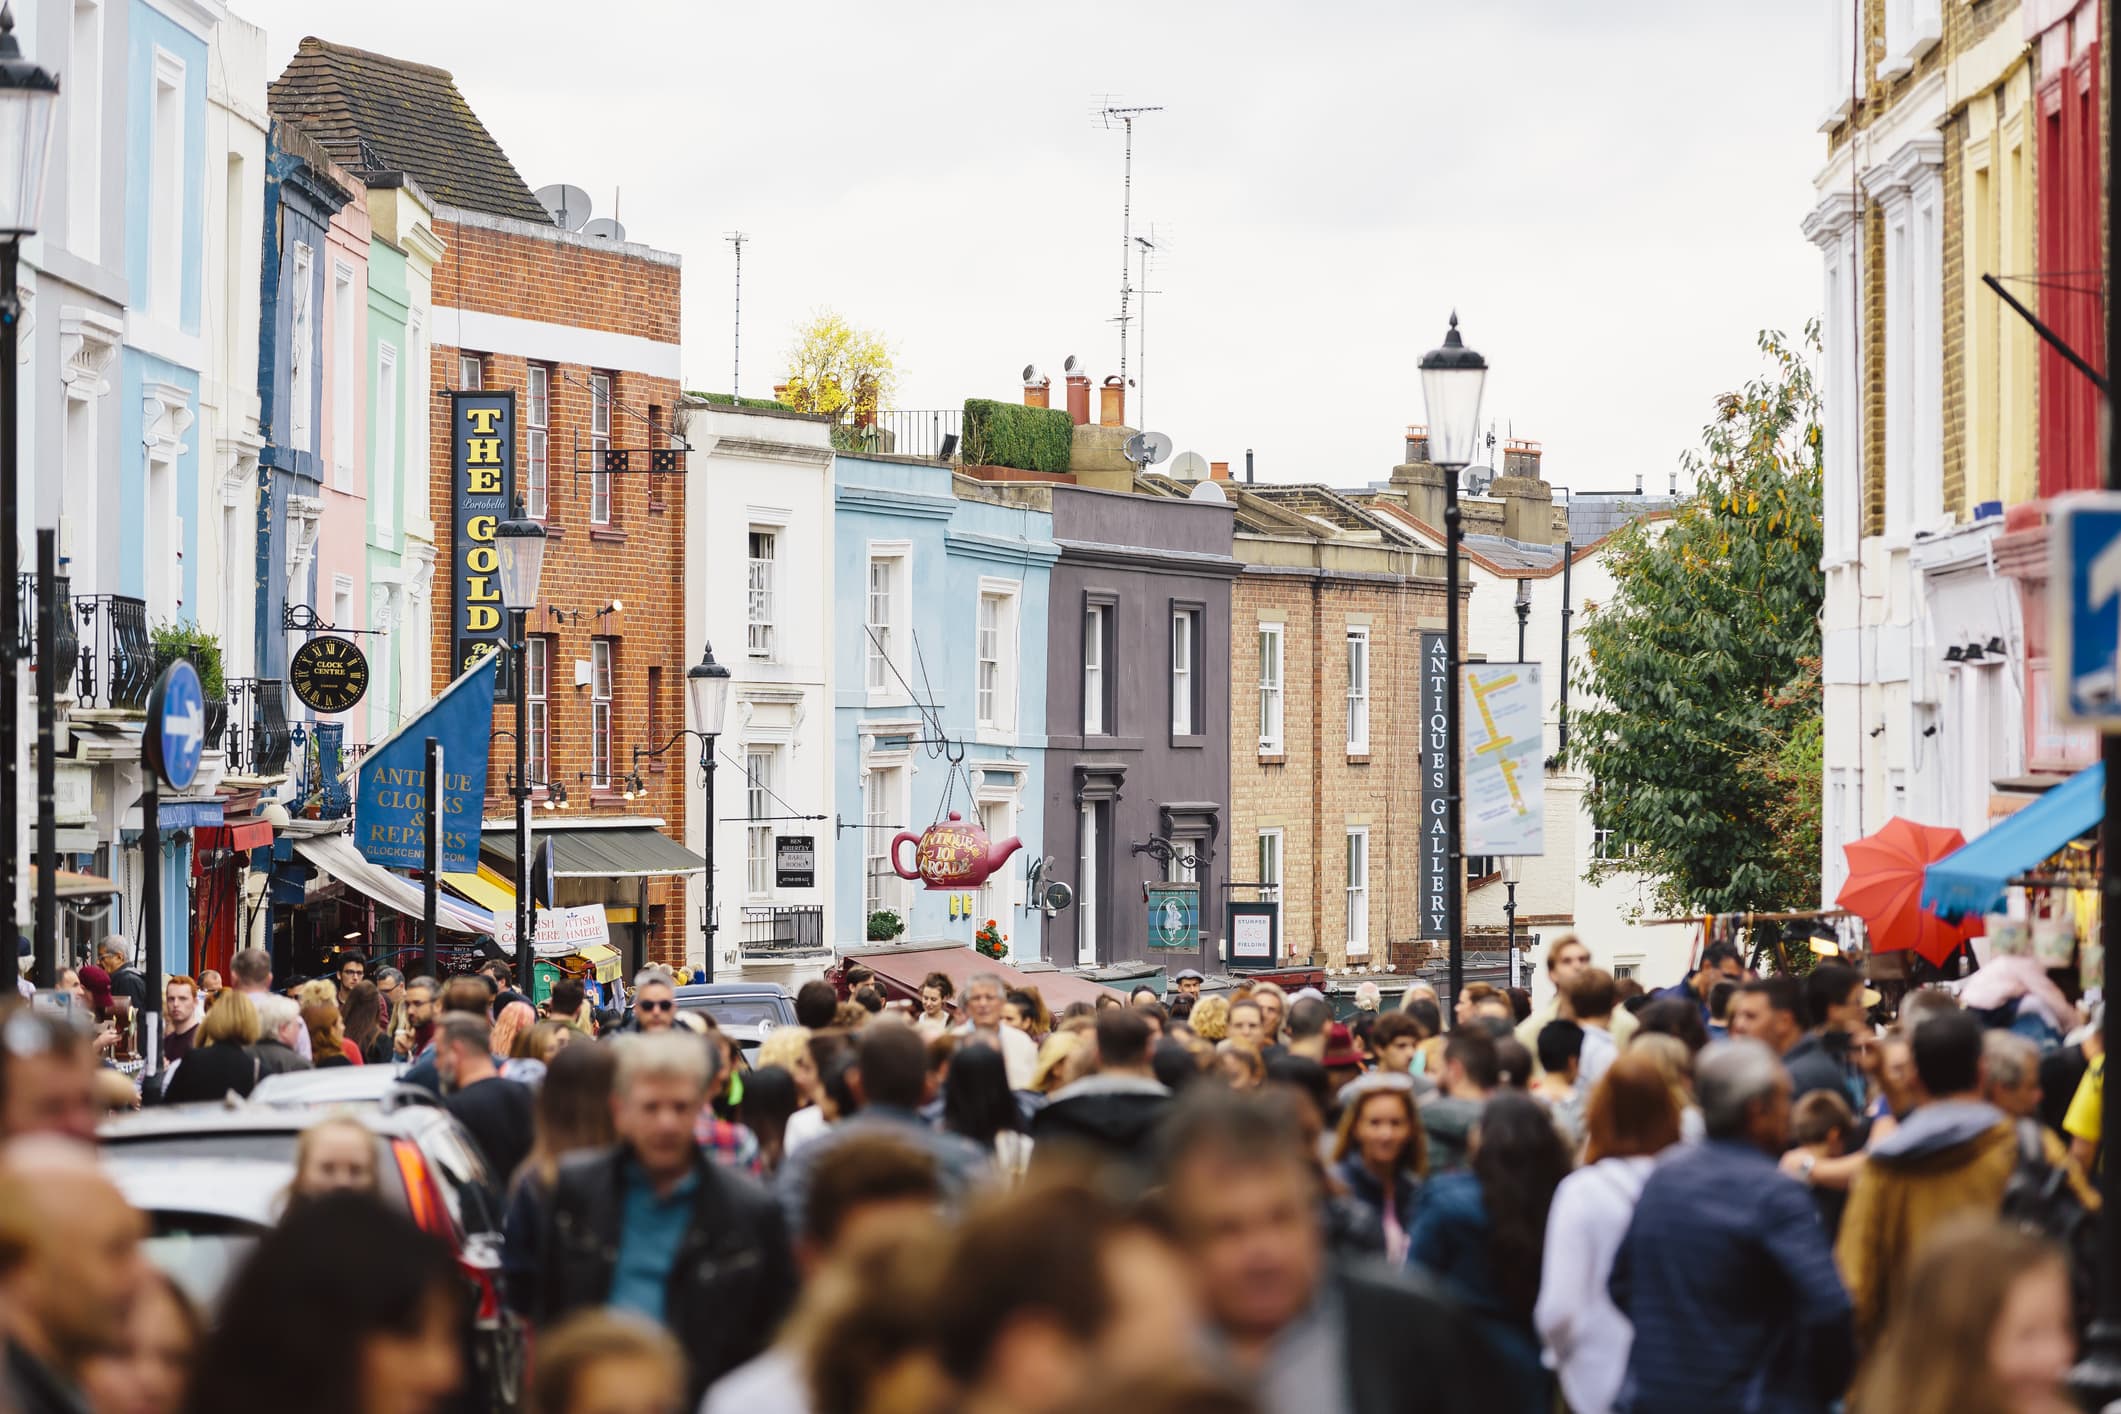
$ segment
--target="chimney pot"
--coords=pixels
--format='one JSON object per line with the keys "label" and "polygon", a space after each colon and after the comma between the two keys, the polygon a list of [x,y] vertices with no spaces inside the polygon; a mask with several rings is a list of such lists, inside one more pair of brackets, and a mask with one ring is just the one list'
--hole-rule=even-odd
{"label": "chimney pot", "polygon": [[1215,481],[1226,481],[1230,480],[1229,462],[1225,461],[1214,461],[1210,463],[1210,478]]}
{"label": "chimney pot", "polygon": [[1049,392],[1050,380],[1042,377],[1034,381],[1025,383],[1023,390],[1023,406],[1043,409],[1050,407],[1050,397]]}
{"label": "chimney pot", "polygon": [[1110,375],[1105,381],[1100,391],[1100,423],[1105,426],[1125,426],[1125,386],[1119,375]]}
{"label": "chimney pot", "polygon": [[1066,400],[1067,410],[1073,423],[1078,426],[1088,424],[1090,415],[1090,385],[1088,375],[1079,371],[1066,374]]}

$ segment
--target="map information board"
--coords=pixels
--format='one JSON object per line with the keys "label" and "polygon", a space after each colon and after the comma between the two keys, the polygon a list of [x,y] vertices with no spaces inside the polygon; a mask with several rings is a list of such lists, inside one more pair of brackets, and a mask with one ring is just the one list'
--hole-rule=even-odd
{"label": "map information board", "polygon": [[1539,663],[1467,663],[1462,670],[1463,706],[1464,853],[1469,856],[1530,856],[1543,854],[1544,786],[1544,717]]}

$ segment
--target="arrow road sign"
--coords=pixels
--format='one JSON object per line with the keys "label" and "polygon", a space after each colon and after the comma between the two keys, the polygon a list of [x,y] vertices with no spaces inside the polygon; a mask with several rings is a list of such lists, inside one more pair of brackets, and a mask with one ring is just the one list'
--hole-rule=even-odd
{"label": "arrow road sign", "polygon": [[2121,731],[2121,493],[2097,492],[2060,497],[2051,509],[2049,593],[2053,617],[2049,658],[2055,716],[2062,721],[2094,724],[2108,731]]}
{"label": "arrow road sign", "polygon": [[190,787],[196,776],[205,746],[205,719],[203,691],[197,672],[187,660],[179,659],[166,668],[148,697],[143,745],[143,762],[172,789],[180,792]]}

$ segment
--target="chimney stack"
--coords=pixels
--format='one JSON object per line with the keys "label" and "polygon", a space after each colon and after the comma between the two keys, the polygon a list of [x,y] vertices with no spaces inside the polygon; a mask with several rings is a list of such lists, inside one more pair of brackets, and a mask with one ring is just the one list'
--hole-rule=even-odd
{"label": "chimney stack", "polygon": [[1427,431],[1425,426],[1410,426],[1407,430],[1405,441],[1405,464],[1423,464],[1428,462],[1427,441]]}
{"label": "chimney stack", "polygon": [[1230,480],[1229,462],[1225,461],[1212,461],[1210,465],[1210,476],[1212,481],[1225,482]]}
{"label": "chimney stack", "polygon": [[1068,371],[1065,378],[1067,410],[1072,422],[1079,426],[1089,423],[1090,385],[1087,374],[1078,369]]}
{"label": "chimney stack", "polygon": [[1023,406],[1044,409],[1050,406],[1050,378],[1038,370],[1035,365],[1026,369],[1023,385]]}
{"label": "chimney stack", "polygon": [[1100,411],[1100,425],[1117,427],[1125,425],[1125,387],[1120,375],[1109,375],[1101,388]]}

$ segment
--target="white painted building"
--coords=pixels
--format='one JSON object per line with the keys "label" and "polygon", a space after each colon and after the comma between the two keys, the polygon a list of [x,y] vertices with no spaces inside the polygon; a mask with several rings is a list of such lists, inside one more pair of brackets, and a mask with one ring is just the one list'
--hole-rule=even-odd
{"label": "white painted building", "polygon": [[[786,411],[735,407],[687,397],[678,424],[690,447],[686,478],[686,641],[693,656],[706,643],[734,677],[719,745],[712,853],[717,918],[715,976],[775,975],[780,969],[827,960],[835,928],[831,899],[837,851],[833,764],[833,501],[830,420]],[[775,835],[810,834],[816,842],[814,888],[782,889],[775,884]],[[687,847],[706,854],[707,827],[696,767],[687,764],[686,841]],[[699,932],[704,884],[696,875],[688,882],[688,961],[703,962]],[[696,740],[677,748],[689,764],[698,760]]]}

